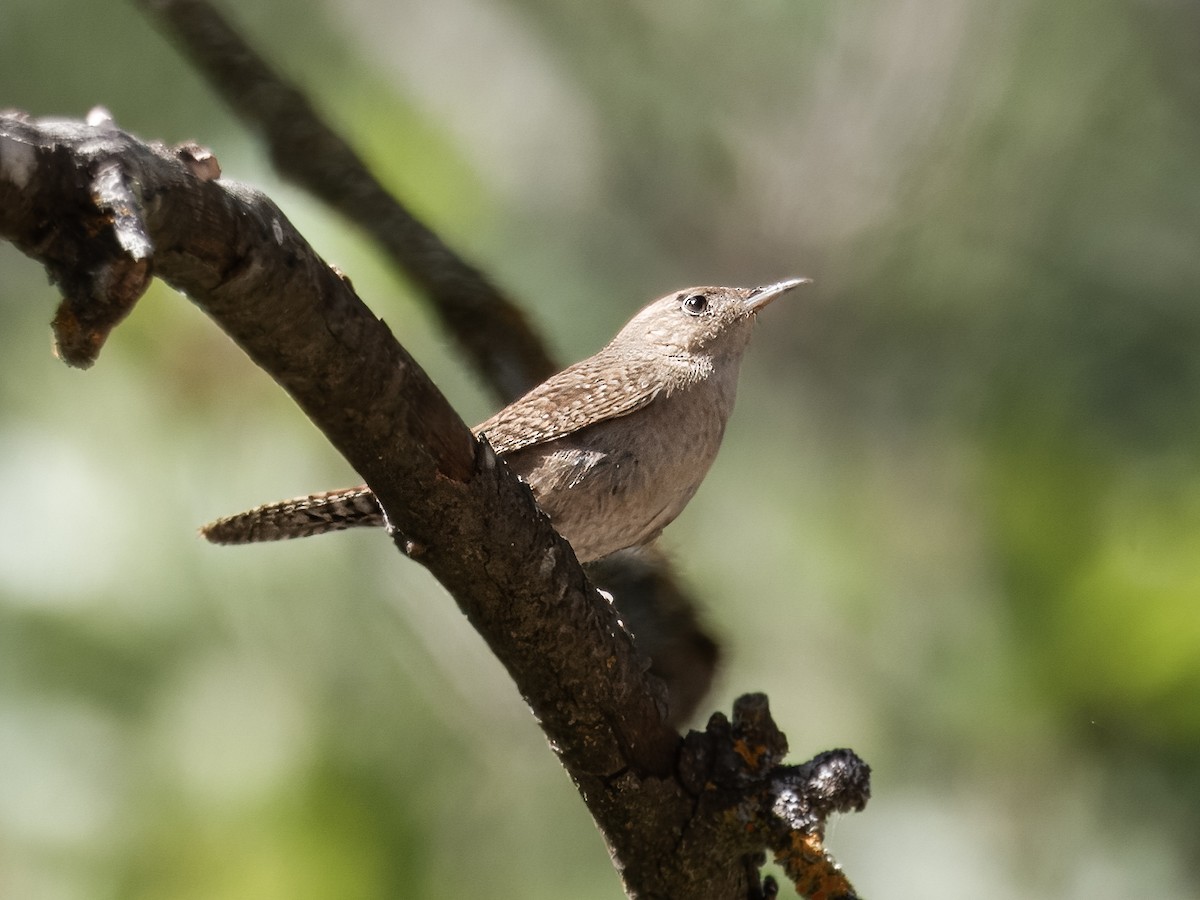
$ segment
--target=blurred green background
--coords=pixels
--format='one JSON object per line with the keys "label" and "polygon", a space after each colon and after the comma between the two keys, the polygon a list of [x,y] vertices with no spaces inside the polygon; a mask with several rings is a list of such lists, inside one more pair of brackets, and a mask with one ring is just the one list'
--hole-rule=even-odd
{"label": "blurred green background", "polygon": [[[524,300],[565,362],[593,352],[648,298],[687,284],[754,284],[802,273],[817,284],[771,309],[754,341],[723,455],[699,495],[663,541],[725,642],[726,664],[707,711],[748,690],[766,690],[798,760],[831,746],[853,746],[874,768],[874,797],[865,812],[834,824],[829,845],[866,896],[896,898],[1187,898],[1200,891],[1200,7],[1175,0],[881,2],[597,3],[506,0],[267,2],[236,8],[239,25],[310,92],[396,191],[445,236]],[[0,258],[0,898],[617,898],[621,892],[599,836],[515,691],[439,586],[375,532],[248,549],[216,549],[195,538],[195,525],[258,502],[354,482],[354,476],[281,392],[184,299],[156,285],[86,375],[52,359],[48,323],[57,297],[37,265],[3,244]],[[9,0],[0,7],[0,105],[77,118],[98,103],[142,137],[209,145],[229,178],[261,185],[391,326],[472,423],[493,406],[413,295],[356,233],[268,171],[260,147],[127,3]]]}

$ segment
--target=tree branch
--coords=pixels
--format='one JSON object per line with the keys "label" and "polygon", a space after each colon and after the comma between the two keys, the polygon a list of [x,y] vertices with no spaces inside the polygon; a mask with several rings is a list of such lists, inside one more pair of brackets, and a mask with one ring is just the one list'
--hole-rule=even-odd
{"label": "tree branch", "polygon": [[[446,330],[456,339],[483,378],[500,399],[508,403],[559,369],[519,307],[475,268],[460,257],[378,181],[347,142],[330,127],[304,93],[282,76],[207,0],[135,0],[151,20],[177,45],[233,110],[261,136],[278,171],[360,227],[408,277],[419,286]],[[699,619],[696,602],[679,584],[665,558],[645,552],[637,557],[626,553],[589,569],[591,577],[617,597],[623,614],[652,662],[652,671],[664,679],[670,692],[670,721],[676,725],[689,719],[712,685],[720,650]]]}
{"label": "tree branch", "polygon": [[385,510],[397,545],[437,576],[509,671],[605,834],[631,897],[746,898],[758,890],[757,867],[766,849],[774,851],[797,886],[813,897],[853,897],[853,891],[821,847],[825,818],[833,811],[861,808],[867,796],[867,768],[847,750],[797,768],[779,765],[787,743],[771,722],[764,698],[745,698],[735,710],[732,725],[717,715],[706,732],[683,739],[665,723],[666,694],[608,603],[589,584],[569,547],[537,509],[530,494],[484,443],[478,443],[416,363],[354,293],[348,281],[323,263],[270,200],[245,186],[215,180],[216,164],[197,148],[149,146],[107,123],[38,122],[0,115],[0,235],[43,263],[66,295],[54,324],[61,354],[74,365],[92,363],[105,339],[155,275],[186,294],[282,385],[369,484]]}
{"label": "tree branch", "polygon": [[264,138],[274,165],[284,177],[295,182],[366,231],[401,269],[426,293],[448,332],[455,336],[471,361],[506,403],[516,398],[558,370],[540,339],[532,329],[521,310],[477,269],[457,254],[380,184],[350,145],[320,117],[305,94],[274,71],[210,4],[201,0],[135,0],[152,19],[171,38],[234,111]]}

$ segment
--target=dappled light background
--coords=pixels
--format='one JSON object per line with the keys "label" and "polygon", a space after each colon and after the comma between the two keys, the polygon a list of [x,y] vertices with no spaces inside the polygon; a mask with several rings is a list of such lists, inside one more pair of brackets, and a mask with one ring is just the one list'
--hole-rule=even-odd
{"label": "dappled light background", "polygon": [[[853,746],[874,768],[874,797],[865,812],[836,822],[829,843],[864,895],[889,898],[1196,897],[1200,877],[1200,12],[1179,0],[879,2],[595,3],[507,0],[268,2],[224,6],[276,64],[298,80],[414,210],[521,299],[565,363],[593,352],[647,299],[685,284],[755,284],[801,274],[817,282],[762,316],[723,453],[698,497],[662,541],[724,641],[725,665],[708,711],[751,689],[767,691],[797,761],[832,746]],[[0,245],[0,896],[16,898],[616,898],[621,892],[599,836],[513,687],[439,586],[376,531],[252,548],[211,548],[194,535],[200,522],[268,500],[352,483],[356,478],[280,391],[186,300],[157,284],[86,374],[52,359],[48,324],[57,298],[38,265]],[[425,365],[471,424],[494,408],[410,290],[351,229],[269,172],[260,147],[128,4],[11,0],[0,6],[0,105],[77,118],[99,103],[141,137],[211,146],[228,177],[262,186]]]}

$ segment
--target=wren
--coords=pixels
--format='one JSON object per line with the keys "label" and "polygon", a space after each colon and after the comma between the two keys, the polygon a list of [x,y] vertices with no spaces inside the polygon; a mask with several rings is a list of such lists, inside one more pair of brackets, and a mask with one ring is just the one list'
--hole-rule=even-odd
{"label": "wren", "polygon": [[[623,549],[647,544],[678,516],[695,493],[715,459],[734,403],[740,366],[758,311],[809,279],[795,278],[758,288],[698,287],[673,292],[645,306],[600,352],[557,373],[473,429],[529,485],[537,503],[572,546],[580,562],[593,561]],[[369,488],[365,485],[273,503],[207,524],[200,531],[212,543],[235,544],[301,537],[359,526],[385,526],[384,514]]]}

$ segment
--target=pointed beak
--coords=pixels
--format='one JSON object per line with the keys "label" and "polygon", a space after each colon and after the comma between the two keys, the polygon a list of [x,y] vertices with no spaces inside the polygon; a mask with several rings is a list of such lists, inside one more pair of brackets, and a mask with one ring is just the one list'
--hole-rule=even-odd
{"label": "pointed beak", "polygon": [[744,302],[749,312],[756,313],[781,295],[803,284],[812,283],[810,278],[792,278],[769,285],[756,288],[749,294]]}

